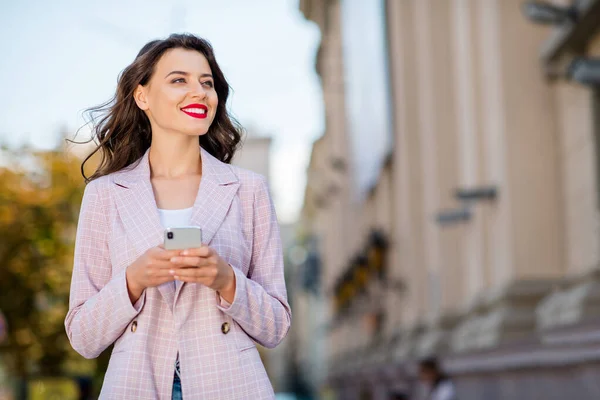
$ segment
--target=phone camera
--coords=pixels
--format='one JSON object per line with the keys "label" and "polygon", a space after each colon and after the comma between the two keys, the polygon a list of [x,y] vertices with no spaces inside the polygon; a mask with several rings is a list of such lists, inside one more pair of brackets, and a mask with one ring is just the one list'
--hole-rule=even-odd
{"label": "phone camera", "polygon": [[169,239],[173,239],[174,235],[173,232],[168,232],[167,234],[167,238]]}

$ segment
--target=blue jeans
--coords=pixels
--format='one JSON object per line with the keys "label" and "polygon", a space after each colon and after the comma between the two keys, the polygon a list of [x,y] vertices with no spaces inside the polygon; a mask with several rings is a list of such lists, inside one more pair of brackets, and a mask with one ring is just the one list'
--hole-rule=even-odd
{"label": "blue jeans", "polygon": [[181,382],[179,377],[176,373],[174,377],[174,378],[172,394],[172,400],[182,400],[182,395]]}

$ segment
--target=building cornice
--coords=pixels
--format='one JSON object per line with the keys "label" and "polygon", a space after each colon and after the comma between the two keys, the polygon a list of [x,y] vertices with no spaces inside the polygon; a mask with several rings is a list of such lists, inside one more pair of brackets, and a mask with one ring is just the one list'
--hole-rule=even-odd
{"label": "building cornice", "polygon": [[582,0],[576,3],[578,19],[573,22],[569,21],[554,29],[550,36],[543,45],[540,51],[540,57],[548,73],[552,76],[552,71],[556,70],[555,65],[566,55],[583,54],[588,44],[592,38],[598,31],[600,27],[597,20],[600,20],[600,0]]}

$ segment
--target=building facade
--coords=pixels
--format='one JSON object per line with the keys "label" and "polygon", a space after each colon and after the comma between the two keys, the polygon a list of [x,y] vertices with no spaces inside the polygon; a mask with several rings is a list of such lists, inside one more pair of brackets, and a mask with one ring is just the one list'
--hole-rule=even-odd
{"label": "building facade", "polygon": [[232,164],[245,168],[263,175],[270,181],[270,175],[271,160],[270,155],[272,140],[272,138],[264,136],[259,136],[251,131],[243,137],[243,143],[239,150],[237,151],[233,160],[232,159]]}
{"label": "building facade", "polygon": [[[395,386],[412,389],[415,360],[436,354],[455,378],[461,399],[562,398],[575,395],[577,399],[598,398],[600,389],[594,377],[600,370],[600,307],[598,263],[600,259],[598,136],[600,129],[600,34],[600,0],[534,2],[526,8],[521,0],[377,0],[366,2],[351,0],[301,0],[300,10],[321,28],[322,36],[316,67],[322,81],[326,113],[326,130],[313,148],[301,224],[304,236],[313,238],[321,262],[319,288],[325,307],[322,335],[302,340],[323,342],[325,368],[311,381],[315,388],[327,388],[339,398],[384,398]],[[360,31],[364,38],[353,36],[352,31]]]}

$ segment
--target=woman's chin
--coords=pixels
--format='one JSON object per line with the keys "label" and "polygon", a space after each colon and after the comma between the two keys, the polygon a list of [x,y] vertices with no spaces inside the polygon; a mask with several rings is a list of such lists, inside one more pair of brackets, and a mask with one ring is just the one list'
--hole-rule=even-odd
{"label": "woman's chin", "polygon": [[182,132],[183,133],[187,136],[195,137],[199,137],[207,134],[208,130],[206,129],[200,129],[202,130],[194,129],[190,129]]}

